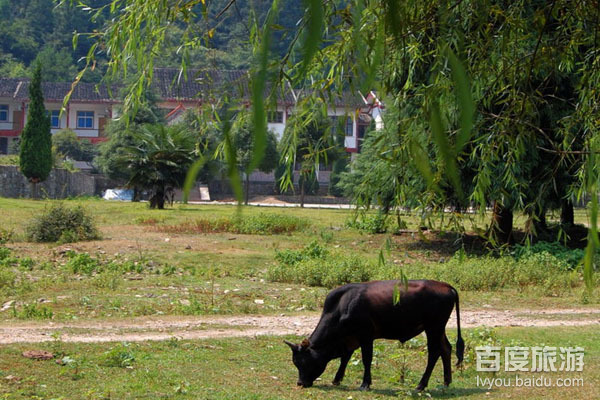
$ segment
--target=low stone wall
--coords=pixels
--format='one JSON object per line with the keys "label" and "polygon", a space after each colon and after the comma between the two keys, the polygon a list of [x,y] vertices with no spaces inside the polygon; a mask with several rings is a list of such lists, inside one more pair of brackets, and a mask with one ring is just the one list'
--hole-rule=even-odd
{"label": "low stone wall", "polygon": [[[103,191],[108,188],[118,186],[118,183],[99,175],[94,175],[82,172],[70,172],[64,169],[58,169],[54,168],[51,172],[47,180],[37,185],[40,198],[62,199],[70,197],[81,196],[101,196]],[[17,198],[27,198],[31,197],[29,182],[21,173],[16,166],[0,166],[0,197]]]}
{"label": "low stone wall", "polygon": [[[276,189],[276,185],[274,181],[269,182],[255,181],[251,181],[249,189],[250,196],[275,196],[280,194]],[[219,199],[234,196],[229,181],[212,181],[208,184],[209,188],[211,199]],[[328,183],[320,183],[318,194],[320,196],[327,196],[328,192]],[[294,191],[289,190],[284,194],[289,195],[299,194],[300,190],[297,184],[294,184]],[[246,183],[242,182],[243,186]]]}

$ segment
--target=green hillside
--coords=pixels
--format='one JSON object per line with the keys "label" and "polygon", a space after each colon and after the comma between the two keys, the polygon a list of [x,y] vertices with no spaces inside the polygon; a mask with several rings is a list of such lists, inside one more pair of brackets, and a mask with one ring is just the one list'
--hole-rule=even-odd
{"label": "green hillside", "polygon": [[[58,6],[54,0],[0,0],[0,77],[15,77],[30,76],[33,62],[39,59],[44,67],[44,81],[70,81],[83,66],[82,58],[87,54],[92,40],[85,35],[80,35],[76,48],[73,48],[73,32],[88,33],[101,30],[109,15],[107,10],[93,19],[91,13],[83,8],[71,5],[69,1]],[[213,38],[190,52],[190,64],[196,68],[209,67],[224,69],[249,68],[251,59],[251,50],[249,42],[252,17],[263,20],[272,2],[265,0],[238,0],[217,19],[215,18],[229,2],[229,0],[214,0],[208,3],[208,20],[202,17],[202,11],[199,6],[195,10],[195,32],[204,32],[215,27]],[[288,33],[302,16],[302,1],[284,0],[279,17],[273,51],[279,55],[288,48],[291,37]],[[177,66],[180,62],[180,56],[177,52],[183,32],[182,26],[171,26],[168,31],[169,45],[164,50],[164,54],[157,59],[157,66]],[[104,59],[100,56],[97,70],[85,74],[84,81],[97,82],[103,76]],[[111,0],[87,0],[87,4],[93,8],[108,4]]]}

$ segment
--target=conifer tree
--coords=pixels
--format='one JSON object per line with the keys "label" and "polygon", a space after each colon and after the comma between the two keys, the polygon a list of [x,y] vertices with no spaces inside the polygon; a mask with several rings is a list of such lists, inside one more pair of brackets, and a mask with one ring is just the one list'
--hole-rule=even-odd
{"label": "conifer tree", "polygon": [[41,86],[41,64],[38,63],[35,68],[34,74],[29,87],[29,95],[30,101],[26,124],[21,135],[20,164],[20,169],[24,176],[28,179],[31,184],[31,198],[37,198],[37,183],[46,180],[52,168],[51,135],[51,125],[49,117],[44,106],[44,101]]}

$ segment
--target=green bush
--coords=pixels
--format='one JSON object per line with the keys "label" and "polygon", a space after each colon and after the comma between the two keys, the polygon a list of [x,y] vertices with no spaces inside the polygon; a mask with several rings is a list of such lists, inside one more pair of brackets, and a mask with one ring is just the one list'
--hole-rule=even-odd
{"label": "green bush", "polygon": [[135,360],[135,356],[130,347],[128,343],[120,344],[106,352],[102,355],[100,364],[104,366],[111,367],[116,367],[123,368],[130,367],[134,364]]}
{"label": "green bush", "polygon": [[5,269],[0,269],[0,290],[6,288],[14,288],[16,280],[16,276],[12,271]]}
{"label": "green bush", "polygon": [[372,234],[385,233],[389,230],[388,223],[389,216],[379,211],[376,215],[370,215],[364,214],[357,218],[349,221],[345,224],[349,227]]}
{"label": "green bush", "polygon": [[2,246],[0,246],[0,262],[5,260],[9,258],[11,254],[11,253],[10,249]]}
{"label": "green bush", "polygon": [[512,253],[515,259],[519,260],[524,257],[527,257],[533,254],[546,253],[550,254],[558,259],[567,263],[571,269],[577,268],[584,256],[584,250],[580,249],[570,249],[557,242],[547,242],[541,241],[529,246],[515,245],[514,249]]}
{"label": "green bush", "polygon": [[13,166],[19,165],[19,156],[17,155],[0,155],[0,165],[15,165]]}
{"label": "green bush", "polygon": [[26,228],[26,236],[29,241],[38,242],[55,242],[66,243],[85,240],[94,240],[100,237],[99,233],[91,217],[81,207],[69,208],[59,203],[51,207],[42,215],[33,219]]}
{"label": "green bush", "polygon": [[16,318],[23,319],[53,319],[53,313],[51,309],[45,306],[39,306],[33,302],[32,304],[25,304],[22,310],[17,311],[16,308],[13,308],[13,313]]}
{"label": "green bush", "polygon": [[5,228],[0,228],[0,244],[4,244],[9,242],[12,238],[14,233],[12,230],[4,229]]}
{"label": "green bush", "polygon": [[73,274],[85,274],[90,275],[96,272],[100,272],[101,266],[99,262],[88,254],[86,253],[82,253],[68,252],[67,255],[69,259],[66,264],[66,268],[70,270]]}

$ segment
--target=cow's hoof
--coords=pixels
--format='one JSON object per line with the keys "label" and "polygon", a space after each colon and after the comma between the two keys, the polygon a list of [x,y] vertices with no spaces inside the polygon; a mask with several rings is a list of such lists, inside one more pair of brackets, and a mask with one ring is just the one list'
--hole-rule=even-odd
{"label": "cow's hoof", "polygon": [[335,386],[339,386],[341,382],[341,381],[334,380],[333,382],[332,380],[332,385]]}
{"label": "cow's hoof", "polygon": [[370,385],[366,384],[364,384],[360,386],[359,390],[362,391],[369,391],[370,389]]}
{"label": "cow's hoof", "polygon": [[425,388],[425,386],[420,384],[416,387],[416,391],[418,392],[422,392]]}

